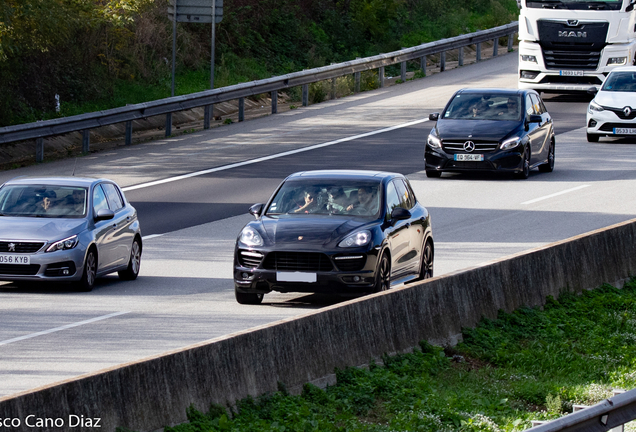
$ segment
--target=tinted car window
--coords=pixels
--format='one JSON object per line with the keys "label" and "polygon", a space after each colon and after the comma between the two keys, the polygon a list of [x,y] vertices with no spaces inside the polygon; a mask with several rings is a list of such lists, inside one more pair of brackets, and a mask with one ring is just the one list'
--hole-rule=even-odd
{"label": "tinted car window", "polygon": [[391,213],[393,209],[400,206],[400,199],[397,191],[395,187],[393,182],[390,182],[387,186],[387,218],[389,218]]}
{"label": "tinted car window", "polygon": [[409,208],[413,208],[416,205],[417,201],[417,200],[414,193],[409,181],[407,179],[406,182],[407,190],[409,193],[410,201],[411,203]]}
{"label": "tinted car window", "polygon": [[477,120],[519,120],[519,107],[521,100],[518,94],[502,94],[460,93],[454,97],[441,117],[444,119]]}
{"label": "tinted car window", "polygon": [[409,193],[404,183],[400,178],[394,181],[400,203],[399,206],[408,210],[412,209],[411,208],[409,196]]}
{"label": "tinted car window", "polygon": [[533,94],[530,94],[531,99],[533,106],[535,115],[536,114],[543,114],[544,112],[542,109],[542,105],[537,95]]}
{"label": "tinted car window", "polygon": [[101,209],[109,209],[108,203],[102,187],[99,185],[95,187],[93,194],[93,207],[95,214]]}
{"label": "tinted car window", "polygon": [[108,183],[101,184],[101,185],[107,197],[110,209],[116,212],[123,207],[123,202],[119,192],[116,187],[112,184]]}
{"label": "tinted car window", "polygon": [[51,185],[9,185],[0,189],[0,213],[4,216],[11,216],[30,217],[28,216],[63,218],[81,217],[85,214],[86,196],[86,189],[79,187]]}
{"label": "tinted car window", "polygon": [[527,94],[525,99],[526,107],[526,114],[528,115],[532,115],[535,113],[533,104],[529,94]]}

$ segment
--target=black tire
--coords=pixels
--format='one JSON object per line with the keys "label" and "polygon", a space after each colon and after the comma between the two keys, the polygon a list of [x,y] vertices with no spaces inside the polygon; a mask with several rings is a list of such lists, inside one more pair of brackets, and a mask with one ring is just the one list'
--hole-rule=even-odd
{"label": "black tire", "polygon": [[439,171],[430,170],[426,170],[426,176],[429,178],[440,178],[441,176],[441,172]]}
{"label": "black tire", "polygon": [[423,280],[428,279],[433,277],[434,271],[433,273],[434,261],[433,246],[431,241],[427,240],[422,253],[422,261],[420,270],[420,274],[418,280]]}
{"label": "black tire", "polygon": [[84,264],[82,277],[79,281],[75,283],[76,290],[83,292],[91,292],[95,284],[97,269],[97,254],[94,248],[91,248],[87,253]]}
{"label": "black tire", "polygon": [[545,164],[540,165],[538,168],[540,172],[551,172],[554,170],[555,158],[555,143],[551,142],[549,151],[548,160]]}
{"label": "black tire", "polygon": [[141,243],[136,237],[132,244],[131,249],[131,253],[129,261],[128,266],[125,270],[118,272],[119,278],[123,280],[135,280],[138,276],[140,269],[142,248]]}
{"label": "black tire", "polygon": [[522,171],[515,174],[515,177],[519,179],[526,179],[529,177],[530,167],[530,148],[526,146],[524,150],[524,158],[522,164]]}
{"label": "black tire", "polygon": [[390,284],[391,266],[388,255],[383,253],[379,261],[375,279],[374,292],[386,291],[390,289]]}
{"label": "black tire", "polygon": [[264,297],[264,293],[248,293],[240,292],[235,286],[235,295],[236,301],[240,304],[258,305],[262,303]]}
{"label": "black tire", "polygon": [[599,135],[596,135],[587,133],[587,141],[590,142],[598,142],[599,140]]}

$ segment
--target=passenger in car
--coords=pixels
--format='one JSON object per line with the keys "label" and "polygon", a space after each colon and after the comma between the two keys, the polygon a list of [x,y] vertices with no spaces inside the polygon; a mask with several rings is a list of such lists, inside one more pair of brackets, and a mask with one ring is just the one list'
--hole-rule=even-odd
{"label": "passenger in car", "polygon": [[368,215],[373,214],[377,212],[377,197],[372,187],[367,186],[363,186],[358,189],[357,195],[358,202],[351,205],[347,207],[347,211],[351,212],[351,214]]}
{"label": "passenger in car", "polygon": [[342,187],[333,187],[329,190],[328,195],[327,210],[331,212],[335,212],[340,213],[344,212],[349,203],[349,201]]}
{"label": "passenger in car", "polygon": [[292,211],[295,213],[312,213],[318,209],[318,194],[316,190],[310,189],[304,191],[304,202],[301,206],[299,203],[299,208]]}
{"label": "passenger in car", "polygon": [[516,98],[512,97],[509,97],[505,106],[500,109],[498,113],[499,116],[503,116],[507,119],[517,119],[519,112],[519,104]]}

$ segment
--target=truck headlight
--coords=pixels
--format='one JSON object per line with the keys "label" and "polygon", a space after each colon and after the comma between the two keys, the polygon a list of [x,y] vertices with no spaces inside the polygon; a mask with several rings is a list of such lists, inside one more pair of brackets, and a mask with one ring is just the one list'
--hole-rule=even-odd
{"label": "truck headlight", "polygon": [[525,62],[527,62],[538,63],[535,55],[521,55],[521,60]]}
{"label": "truck headlight", "polygon": [[625,65],[627,61],[627,57],[612,57],[614,58],[609,58],[607,62],[607,66],[612,66],[612,65],[616,66],[621,65]]}

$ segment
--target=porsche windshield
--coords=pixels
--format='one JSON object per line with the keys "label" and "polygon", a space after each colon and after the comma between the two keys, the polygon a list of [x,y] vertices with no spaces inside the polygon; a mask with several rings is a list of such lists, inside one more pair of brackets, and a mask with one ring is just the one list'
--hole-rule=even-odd
{"label": "porsche windshield", "polygon": [[381,190],[379,181],[357,180],[313,180],[291,180],[284,183],[272,200],[266,212],[268,216],[288,215],[302,217],[309,214],[319,214],[323,215],[340,214],[372,219],[379,217],[381,208]]}
{"label": "porsche windshield", "polygon": [[5,185],[0,191],[0,216],[38,217],[61,218],[77,218],[82,217],[86,214],[87,204],[87,190],[81,187],[40,185]]}

